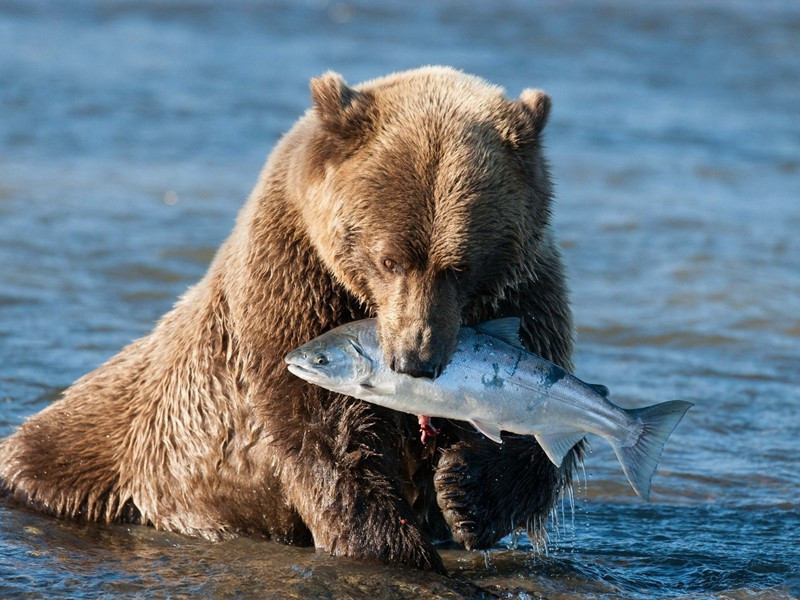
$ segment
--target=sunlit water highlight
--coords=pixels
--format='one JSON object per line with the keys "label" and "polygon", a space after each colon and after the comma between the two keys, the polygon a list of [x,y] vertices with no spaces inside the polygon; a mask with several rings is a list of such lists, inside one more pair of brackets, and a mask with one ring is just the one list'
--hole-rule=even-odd
{"label": "sunlit water highlight", "polygon": [[426,63],[452,64],[504,85],[513,96],[528,85],[545,88],[555,101],[546,139],[557,185],[556,226],[565,249],[579,333],[576,371],[583,379],[607,383],[620,406],[639,406],[681,397],[695,403],[668,443],[653,483],[652,503],[643,505],[631,491],[609,446],[597,439],[586,459],[586,474],[551,519],[547,549],[509,538],[488,554],[442,548],[453,580],[318,555],[310,551],[246,539],[215,544],[140,527],[95,527],[53,520],[7,502],[0,504],[0,597],[95,597],[102,595],[405,598],[497,595],[558,598],[786,598],[800,596],[800,203],[800,7],[790,2],[605,3],[601,2],[406,3],[278,2],[63,2],[51,5],[0,0],[0,434],[6,435],[78,377],[148,330],[182,292],[202,275],[215,249],[225,237],[270,148],[308,104],[307,79],[331,68],[355,81]]}

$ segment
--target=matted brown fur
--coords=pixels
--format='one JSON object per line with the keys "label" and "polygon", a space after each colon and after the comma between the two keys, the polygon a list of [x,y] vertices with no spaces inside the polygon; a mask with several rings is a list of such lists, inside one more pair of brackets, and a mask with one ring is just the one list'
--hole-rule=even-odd
{"label": "matted brown fur", "polygon": [[244,534],[315,546],[330,552],[443,571],[430,540],[450,533],[468,547],[486,547],[516,527],[528,525],[550,509],[566,473],[554,468],[531,438],[509,438],[499,447],[463,424],[445,423],[434,450],[420,445],[415,418],[328,393],[290,376],[282,358],[290,350],[333,326],[369,315],[378,315],[383,351],[397,368],[408,371],[440,370],[451,355],[458,326],[508,314],[521,316],[523,341],[529,349],[570,368],[572,326],[560,256],[549,225],[551,187],[539,140],[551,104],[546,94],[528,89],[514,102],[482,80],[448,68],[428,67],[349,87],[339,75],[329,73],[311,82],[314,105],[274,149],[230,236],[203,277],[147,335],[71,386],[57,402],[33,417],[0,445],[0,478],[14,496],[54,515],[104,522],[127,520],[212,539]]}

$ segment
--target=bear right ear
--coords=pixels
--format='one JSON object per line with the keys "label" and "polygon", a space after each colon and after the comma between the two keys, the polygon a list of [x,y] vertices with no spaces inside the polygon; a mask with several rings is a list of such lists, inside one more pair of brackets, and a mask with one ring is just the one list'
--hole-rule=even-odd
{"label": "bear right ear", "polygon": [[368,120],[370,107],[372,103],[372,95],[367,92],[360,92],[348,86],[342,76],[329,70],[321,76],[311,79],[310,84],[311,95],[317,115],[323,124],[330,130],[346,137],[360,133]]}
{"label": "bear right ear", "polygon": [[550,97],[542,90],[528,88],[522,91],[519,100],[523,106],[529,118],[531,127],[533,128],[534,133],[538,135],[542,131],[546,124],[548,119],[552,104]]}
{"label": "bear right ear", "polygon": [[518,101],[512,101],[512,115],[509,129],[504,132],[507,139],[515,148],[520,148],[537,141],[547,122],[551,106],[551,98],[543,91],[529,88],[522,91]]}

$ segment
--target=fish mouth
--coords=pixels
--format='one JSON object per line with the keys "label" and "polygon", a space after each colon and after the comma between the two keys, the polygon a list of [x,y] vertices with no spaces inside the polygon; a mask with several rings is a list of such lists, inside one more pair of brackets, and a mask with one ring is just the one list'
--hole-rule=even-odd
{"label": "fish mouth", "polygon": [[287,366],[288,370],[292,373],[299,376],[304,375],[312,375],[316,373],[313,370],[298,364],[293,363],[289,363]]}
{"label": "fish mouth", "polygon": [[293,351],[286,355],[284,359],[288,369],[291,373],[305,380],[308,380],[314,378],[319,378],[319,373],[314,369],[308,367],[304,356],[297,351]]}
{"label": "fish mouth", "polygon": [[326,378],[317,371],[295,363],[290,363],[286,366],[290,373],[310,383],[319,384],[326,382]]}

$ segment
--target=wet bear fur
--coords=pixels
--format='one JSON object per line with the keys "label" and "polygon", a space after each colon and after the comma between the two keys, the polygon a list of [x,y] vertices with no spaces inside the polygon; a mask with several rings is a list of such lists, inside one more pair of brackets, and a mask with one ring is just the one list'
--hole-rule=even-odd
{"label": "wet bear fur", "polygon": [[151,332],[69,387],[60,399],[31,418],[0,444],[0,481],[15,498],[56,516],[103,522],[128,521],[215,540],[243,534],[316,547],[330,553],[445,571],[431,541],[452,537],[468,548],[486,548],[517,527],[535,528],[551,508],[573,461],[556,470],[531,438],[507,436],[499,447],[464,423],[439,422],[443,430],[433,445],[422,446],[415,417],[385,410],[310,386],[288,374],[282,359],[289,350],[339,324],[367,316],[378,316],[383,351],[395,369],[414,374],[434,374],[447,364],[459,326],[502,316],[521,316],[523,343],[531,350],[570,369],[573,331],[561,259],[549,222],[552,190],[539,139],[550,109],[550,99],[542,92],[526,89],[516,101],[504,98],[500,88],[450,68],[430,67],[391,75],[353,87],[331,72],[311,81],[313,106],[282,139],[269,158],[229,238],[223,243],[204,278],[184,295]]}

